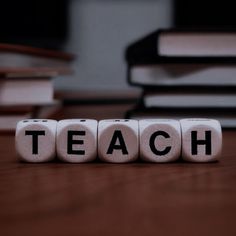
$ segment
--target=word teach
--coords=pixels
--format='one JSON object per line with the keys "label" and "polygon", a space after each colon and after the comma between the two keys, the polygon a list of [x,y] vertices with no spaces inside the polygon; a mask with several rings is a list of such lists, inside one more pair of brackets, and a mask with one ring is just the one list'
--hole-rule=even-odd
{"label": "word teach", "polygon": [[120,163],[133,162],[139,158],[145,161],[158,163],[175,161],[180,158],[186,161],[195,162],[207,162],[216,161],[220,156],[222,145],[222,133],[220,124],[217,120],[209,119],[183,119],[179,121],[175,120],[165,119],[130,120],[126,119],[104,120],[99,121],[88,119],[71,119],[58,121],[43,119],[30,119],[20,121],[17,125],[15,138],[16,150],[21,160],[29,162],[47,162],[57,158],[65,162],[78,163],[95,161],[96,157],[105,162]]}

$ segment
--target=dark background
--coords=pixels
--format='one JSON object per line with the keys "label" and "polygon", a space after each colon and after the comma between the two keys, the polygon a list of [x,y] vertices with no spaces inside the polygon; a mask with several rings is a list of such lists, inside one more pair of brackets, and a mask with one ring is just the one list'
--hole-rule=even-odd
{"label": "dark background", "polygon": [[174,23],[176,27],[186,28],[215,29],[221,29],[225,30],[227,29],[234,30],[236,26],[236,16],[235,12],[236,6],[235,1],[230,1],[228,0],[224,1],[202,0],[175,0],[174,5]]}
{"label": "dark background", "polygon": [[[1,0],[0,29],[0,40],[3,42],[30,44],[36,46],[56,48],[60,48],[66,41],[68,34],[69,27],[68,22],[69,8],[70,0],[52,0],[48,1],[44,0],[36,0],[32,1],[28,0],[23,0],[19,1],[15,0]],[[174,0],[173,9],[174,16],[173,19],[173,27],[187,28],[220,29],[235,29],[236,25],[235,9],[235,5],[234,1],[224,1],[200,0],[196,1],[182,0]]]}
{"label": "dark background", "polygon": [[0,42],[23,44],[47,48],[61,49],[72,53],[78,56],[73,65],[74,67],[75,75],[65,79],[55,79],[55,88],[69,90],[135,90],[126,83],[126,65],[124,59],[124,50],[128,44],[149,33],[157,29],[179,28],[190,28],[235,30],[236,26],[236,17],[234,1],[224,0],[225,1],[189,0],[73,0],[1,0],[0,5]]}
{"label": "dark background", "polygon": [[68,32],[68,7],[69,1],[67,0],[21,0],[20,1],[14,0],[1,0],[0,7],[0,41],[14,43],[29,44],[34,46],[54,48],[60,48],[66,40]]}

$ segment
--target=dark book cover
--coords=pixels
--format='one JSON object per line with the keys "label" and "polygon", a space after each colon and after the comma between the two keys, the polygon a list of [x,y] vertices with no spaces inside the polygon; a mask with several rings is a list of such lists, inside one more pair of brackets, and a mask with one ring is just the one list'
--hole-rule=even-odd
{"label": "dark book cover", "polygon": [[173,57],[169,56],[164,56],[159,54],[159,45],[158,41],[159,41],[160,34],[165,33],[171,33],[169,32],[178,33],[178,32],[185,33],[209,33],[207,32],[214,33],[220,33],[218,34],[225,33],[235,33],[236,31],[220,29],[216,30],[212,29],[186,29],[188,28],[182,29],[173,28],[171,29],[159,29],[141,38],[127,46],[125,50],[125,60],[129,66],[136,65],[159,64],[164,63],[162,64],[169,63],[204,63],[208,64],[217,63],[223,64],[236,63],[236,56],[204,56],[200,57],[190,56],[177,56]]}

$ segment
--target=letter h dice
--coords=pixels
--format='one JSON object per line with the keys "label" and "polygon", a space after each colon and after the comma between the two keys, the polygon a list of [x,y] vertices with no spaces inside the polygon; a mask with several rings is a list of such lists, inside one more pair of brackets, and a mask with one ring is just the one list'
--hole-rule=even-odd
{"label": "letter h dice", "polygon": [[182,132],[182,158],[187,161],[196,162],[205,162],[216,161],[220,157],[222,145],[222,132],[220,123],[216,120],[210,119],[183,119],[180,120]]}

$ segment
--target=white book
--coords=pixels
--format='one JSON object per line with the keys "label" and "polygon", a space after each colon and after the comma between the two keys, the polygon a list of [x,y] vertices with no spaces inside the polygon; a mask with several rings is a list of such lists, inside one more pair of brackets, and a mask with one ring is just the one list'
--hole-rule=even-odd
{"label": "white book", "polygon": [[131,84],[142,86],[236,86],[236,65],[229,65],[219,64],[221,65],[213,64],[215,65],[209,64],[158,64],[156,65],[137,65],[130,68],[129,80]]}
{"label": "white book", "polygon": [[177,56],[204,57],[208,56],[212,57],[213,56],[226,56],[228,57],[236,55],[236,32],[195,32],[187,31],[183,32],[179,31],[163,31],[159,33],[158,43],[158,54],[161,56],[173,56],[171,57]]}
{"label": "white book", "polygon": [[18,122],[21,120],[28,119],[30,119],[32,114],[30,113],[27,113],[23,114],[7,115],[1,115],[0,118],[0,131],[14,131]]}
{"label": "white book", "polygon": [[54,93],[53,84],[52,80],[48,78],[26,79],[13,79],[7,78],[9,79],[1,79],[0,82],[0,105],[41,105],[45,104],[50,103],[53,101],[53,97]]}
{"label": "white book", "polygon": [[170,93],[166,94],[162,93],[164,94],[148,94],[143,97],[143,101],[146,108],[158,107],[161,108],[200,108],[226,108],[224,107],[231,108],[236,108],[236,94],[168,94]]}
{"label": "white book", "polygon": [[131,119],[137,119],[135,120],[147,119],[174,119],[178,120],[186,118],[203,118],[214,119],[218,120],[223,128],[236,128],[236,114],[229,115],[225,115],[223,112],[221,115],[217,114],[217,115],[212,112],[210,113],[212,114],[205,114],[204,111],[200,113],[198,112],[193,113],[186,111],[184,113],[178,114],[175,112],[170,111],[168,112],[164,112],[164,113],[157,110],[157,112],[156,113],[145,111],[147,112],[136,112],[128,117]]}
{"label": "white book", "polygon": [[53,102],[42,105],[34,106],[21,107],[15,106],[1,106],[0,119],[0,132],[3,131],[14,131],[16,127],[17,122],[21,120],[33,118],[38,119],[52,119],[61,108],[61,102],[57,100],[53,100]]}
{"label": "white book", "polygon": [[20,53],[14,52],[10,52],[6,51],[4,52],[0,51],[0,63],[1,67],[6,67],[4,68],[11,66],[11,65],[17,67],[37,67],[35,68],[42,67],[67,67],[69,66],[69,62],[65,60],[63,60],[59,58],[43,57]]}

